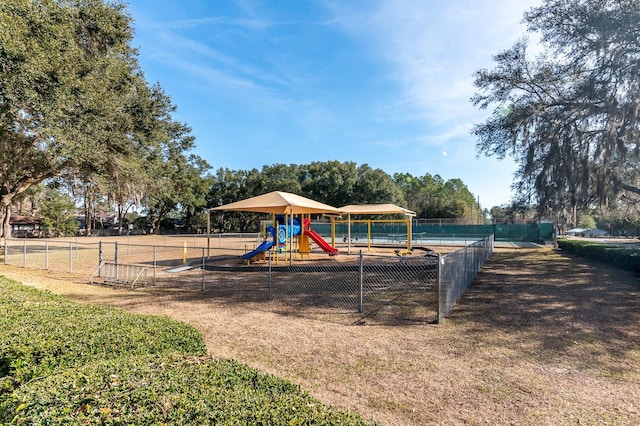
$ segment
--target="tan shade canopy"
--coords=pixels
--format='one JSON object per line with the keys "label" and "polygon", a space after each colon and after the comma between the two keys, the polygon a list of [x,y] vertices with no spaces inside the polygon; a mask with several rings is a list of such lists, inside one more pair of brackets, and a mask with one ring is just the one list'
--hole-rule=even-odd
{"label": "tan shade canopy", "polygon": [[415,216],[416,213],[407,209],[397,206],[393,204],[366,204],[364,205],[349,205],[341,207],[339,210],[346,213],[355,214],[371,215],[378,214],[403,214],[407,216]]}
{"label": "tan shade canopy", "polygon": [[285,192],[275,191],[269,193],[228,204],[210,209],[213,211],[240,211],[279,214],[319,214],[324,213],[339,214],[343,213],[339,209],[295,194]]}

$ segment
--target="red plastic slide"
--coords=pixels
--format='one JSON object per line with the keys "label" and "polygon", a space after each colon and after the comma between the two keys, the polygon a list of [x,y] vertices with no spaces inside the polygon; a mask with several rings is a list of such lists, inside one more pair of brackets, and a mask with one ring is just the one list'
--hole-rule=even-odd
{"label": "red plastic slide", "polygon": [[322,238],[318,233],[313,230],[309,229],[305,229],[304,234],[310,237],[320,248],[326,252],[331,256],[337,255],[339,252],[339,250],[335,248]]}

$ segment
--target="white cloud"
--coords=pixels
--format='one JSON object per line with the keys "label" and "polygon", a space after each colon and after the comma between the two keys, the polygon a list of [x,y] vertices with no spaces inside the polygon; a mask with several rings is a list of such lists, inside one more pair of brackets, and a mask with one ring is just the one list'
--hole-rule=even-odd
{"label": "white cloud", "polygon": [[524,34],[525,27],[520,24],[524,11],[538,4],[538,0],[517,1],[505,0],[458,0],[454,2],[418,2],[410,0],[382,0],[374,11],[368,14],[342,8],[341,4],[334,5],[338,23],[348,32],[370,41],[372,51],[377,53],[389,66],[389,79],[396,82],[400,89],[399,97],[384,108],[398,119],[403,117],[408,120],[422,120],[438,125],[449,124],[463,120],[468,122],[480,116],[468,100],[474,92],[473,73],[480,68],[490,65],[492,55],[510,46]]}
{"label": "white cloud", "polygon": [[[136,12],[136,25],[147,60],[180,83],[173,93],[201,104],[191,110],[206,114],[209,109],[219,111],[215,130],[209,130],[215,120],[203,119],[202,141],[222,141],[221,132],[232,142],[241,133],[247,143],[293,147],[287,152],[308,152],[306,159],[340,155],[340,160],[365,162],[389,172],[408,172],[418,175],[439,173],[446,179],[460,177],[485,200],[508,191],[510,163],[475,159],[474,141],[470,134],[472,123],[481,121],[486,111],[477,111],[468,100],[474,91],[472,73],[480,68],[491,66],[491,56],[512,45],[525,31],[520,23],[523,11],[539,2],[531,0],[466,0],[446,1],[384,0],[358,1],[315,0],[294,11],[268,5],[258,0],[234,0],[231,12],[217,6],[199,9],[209,11],[210,16],[193,13],[156,14],[144,9]],[[234,158],[218,148],[211,158]],[[264,155],[256,156],[256,162],[264,161]]]}
{"label": "white cloud", "polygon": [[510,159],[500,161],[494,158],[476,158],[475,140],[470,133],[473,124],[481,122],[489,112],[476,109],[469,100],[474,93],[473,72],[492,65],[492,56],[510,47],[525,34],[526,27],[521,22],[525,11],[540,4],[541,0],[458,0],[454,2],[399,0],[381,0],[374,11],[348,9],[343,3],[334,3],[335,21],[345,32],[362,40],[386,67],[386,81],[394,83],[398,89],[395,96],[379,105],[376,111],[381,120],[411,123],[423,136],[411,140],[422,145],[422,149],[416,149],[411,162],[379,165],[384,169],[415,170],[417,174],[438,173],[446,178],[461,177],[472,192],[481,197],[483,205],[488,207],[506,202],[509,197],[515,163]]}

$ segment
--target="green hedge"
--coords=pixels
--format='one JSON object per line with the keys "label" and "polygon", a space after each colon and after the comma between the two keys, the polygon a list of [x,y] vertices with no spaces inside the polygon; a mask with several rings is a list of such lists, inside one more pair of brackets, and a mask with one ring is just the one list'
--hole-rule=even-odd
{"label": "green hedge", "polygon": [[191,424],[195,425],[216,424],[253,425],[359,425],[364,423],[355,416],[326,408],[291,383],[271,375],[259,373],[242,364],[230,360],[175,357],[144,356],[131,358],[125,363],[118,360],[98,362],[91,365],[49,376],[37,384],[29,384],[16,392],[11,405],[16,416],[11,421],[16,424],[95,424]]}
{"label": "green hedge", "polygon": [[39,377],[45,376],[58,369],[80,366],[92,361],[123,356],[177,352],[192,355],[202,355],[206,353],[206,346],[200,334],[194,327],[167,318],[130,314],[118,309],[74,303],[62,297],[22,285],[16,282],[0,278],[0,377],[5,377],[4,387],[0,387],[0,393],[11,382],[17,385]]}
{"label": "green hedge", "polygon": [[288,381],[255,371],[240,363],[205,356],[206,348],[200,334],[191,326],[165,318],[129,314],[117,309],[73,303],[64,298],[0,277],[0,424],[202,424],[325,425],[334,424],[357,425],[365,424],[359,416],[325,407]]}
{"label": "green hedge", "polygon": [[618,267],[622,269],[636,271],[640,271],[640,250],[636,248],[616,246],[617,245],[594,242],[582,240],[572,240],[563,238],[557,240],[558,244],[560,248],[569,252]]}

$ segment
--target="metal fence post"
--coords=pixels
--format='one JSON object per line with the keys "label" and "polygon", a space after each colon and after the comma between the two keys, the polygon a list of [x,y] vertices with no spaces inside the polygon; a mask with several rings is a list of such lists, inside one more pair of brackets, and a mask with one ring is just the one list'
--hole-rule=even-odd
{"label": "metal fence post", "polygon": [[363,308],[363,255],[362,250],[360,250],[359,255],[359,302],[358,313],[362,313],[364,309]]}
{"label": "metal fence post", "polygon": [[69,273],[72,273],[72,267],[73,249],[73,244],[71,241],[69,244]]}
{"label": "metal fence post", "polygon": [[8,247],[7,238],[4,238],[4,256],[4,263],[6,266],[7,262],[7,251]]}
{"label": "metal fence post", "polygon": [[441,267],[442,259],[441,253],[437,255],[436,279],[436,288],[437,310],[436,323],[439,324],[441,319],[442,307],[441,297],[442,269]]}
{"label": "metal fence post", "polygon": [[23,246],[23,267],[26,268],[27,252],[27,243],[25,238]]}
{"label": "metal fence post", "polygon": [[99,241],[99,244],[98,249],[99,247],[98,255],[99,259],[98,260],[98,268],[99,266],[98,275],[100,277],[102,277],[102,268],[101,268],[103,261],[103,250],[102,241]]}
{"label": "metal fence post", "polygon": [[118,279],[119,277],[118,256],[118,241],[115,241],[114,252],[115,262],[115,279]]}
{"label": "metal fence post", "polygon": [[154,288],[156,285],[156,279],[157,259],[157,247],[155,244],[153,247],[153,282]]}
{"label": "metal fence post", "polygon": [[272,290],[272,271],[271,254],[271,250],[268,250],[268,275],[269,295],[269,300],[272,300],[273,295]]}
{"label": "metal fence post", "polygon": [[[202,286],[201,290],[204,291],[205,289],[205,250],[206,249],[202,248]],[[194,240],[194,244],[195,246],[195,242]]]}
{"label": "metal fence post", "polygon": [[45,241],[45,270],[47,270],[49,269],[48,264],[49,253],[48,252],[48,241]]}

